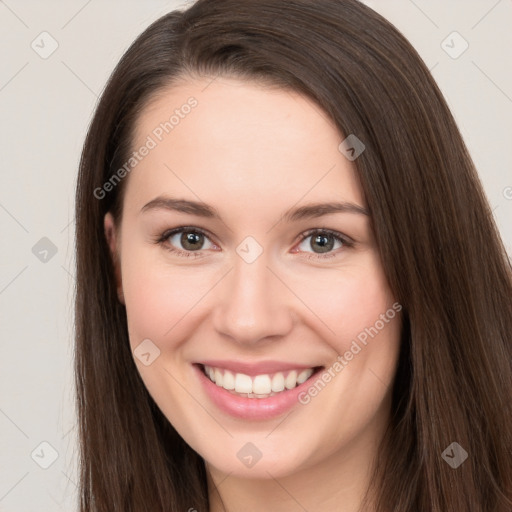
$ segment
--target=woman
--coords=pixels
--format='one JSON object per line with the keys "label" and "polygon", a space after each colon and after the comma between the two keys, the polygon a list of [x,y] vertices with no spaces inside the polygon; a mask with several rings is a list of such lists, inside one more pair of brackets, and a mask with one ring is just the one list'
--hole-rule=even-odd
{"label": "woman", "polygon": [[153,23],[131,46],[114,71],[98,105],[83,151],[77,190],[76,378],[81,450],[80,510],[87,511],[290,511],[294,510],[502,512],[512,510],[512,340],[512,271],[471,160],[441,93],[411,45],[383,18],[355,0],[247,0],[199,0],[185,12],[172,12]]}

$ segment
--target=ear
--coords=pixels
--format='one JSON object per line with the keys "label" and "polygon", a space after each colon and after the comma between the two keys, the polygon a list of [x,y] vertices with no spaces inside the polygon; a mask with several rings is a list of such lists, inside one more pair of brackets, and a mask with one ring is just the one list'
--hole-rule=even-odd
{"label": "ear", "polygon": [[122,281],[120,265],[119,251],[118,246],[119,240],[119,236],[112,213],[108,212],[104,218],[104,232],[110,251],[115,271],[115,275],[118,297],[119,301],[124,305],[125,303],[122,285]]}

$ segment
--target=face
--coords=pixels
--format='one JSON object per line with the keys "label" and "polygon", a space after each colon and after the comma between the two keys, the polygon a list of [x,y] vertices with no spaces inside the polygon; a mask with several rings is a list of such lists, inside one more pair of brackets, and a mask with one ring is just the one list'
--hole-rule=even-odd
{"label": "face", "polygon": [[315,103],[297,93],[228,78],[184,82],[160,93],[145,109],[137,123],[133,150],[139,153],[127,178],[121,223],[115,226],[109,213],[105,218],[105,230],[112,252],[117,252],[119,297],[126,307],[131,348],[139,373],[157,405],[188,444],[202,456],[213,471],[254,478],[282,477],[320,465],[354,459],[377,442],[388,420],[391,383],[395,373],[400,334],[400,309],[389,289],[379,258],[355,167],[337,148],[344,138]]}

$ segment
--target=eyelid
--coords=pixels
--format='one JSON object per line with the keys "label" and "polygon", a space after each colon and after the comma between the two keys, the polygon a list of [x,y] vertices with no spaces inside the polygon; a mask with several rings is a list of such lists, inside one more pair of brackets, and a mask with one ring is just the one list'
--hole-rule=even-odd
{"label": "eyelid", "polygon": [[[183,232],[193,232],[199,234],[201,234],[210,241],[213,245],[218,246],[218,244],[213,240],[214,238],[207,230],[194,226],[181,226],[166,230],[160,235],[156,238],[155,242],[158,244],[165,245],[170,237],[178,233]],[[186,256],[201,257],[203,250],[193,251],[186,251],[172,246],[170,247],[166,247],[167,250],[174,253],[182,254]]]}
{"label": "eyelid", "polygon": [[[331,236],[342,243],[346,247],[353,247],[355,243],[353,239],[340,232],[326,228],[312,228],[300,234],[298,239],[293,246],[297,246],[307,238],[315,234],[326,234]],[[194,226],[181,226],[167,230],[161,235],[156,238],[156,243],[164,245],[172,235],[182,232],[195,232],[204,236],[214,245],[218,246],[213,237],[207,230]],[[165,247],[171,252],[182,254],[186,257],[201,257],[204,250],[192,251],[186,251],[173,247]],[[309,255],[308,258],[314,258],[321,259],[336,256],[340,250],[336,251],[330,251],[326,253],[305,252]]]}
{"label": "eyelid", "polygon": [[167,239],[171,236],[177,233],[187,231],[191,232],[195,232],[203,235],[209,239],[213,242],[212,238],[215,238],[207,230],[194,226],[181,226],[166,230],[157,238],[163,241]]}
{"label": "eyelid", "polygon": [[340,255],[341,250],[354,247],[355,243],[353,239],[342,233],[337,231],[326,228],[313,228],[301,234],[296,246],[301,244],[306,239],[315,234],[324,234],[332,236],[336,240],[340,242],[342,246],[337,250],[329,251],[325,253],[317,253],[308,251],[304,252],[306,258],[309,259],[323,260],[329,258],[334,258]]}
{"label": "eyelid", "polygon": [[353,239],[342,233],[337,231],[326,228],[314,228],[305,232],[300,235],[299,242],[301,242],[305,239],[314,234],[328,234],[341,241],[347,245],[352,245],[356,242]]}

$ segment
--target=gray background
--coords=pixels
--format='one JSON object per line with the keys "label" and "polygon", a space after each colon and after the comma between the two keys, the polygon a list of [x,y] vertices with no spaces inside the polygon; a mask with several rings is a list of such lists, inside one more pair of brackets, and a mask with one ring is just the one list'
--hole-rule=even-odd
{"label": "gray background", "polygon": [[[164,1],[75,0],[59,1],[0,0],[0,42],[2,49],[0,80],[1,151],[0,224],[2,247],[0,254],[0,510],[4,512],[76,510],[76,450],[72,371],[73,337],[72,299],[74,282],[73,235],[73,200],[79,156],[85,133],[98,97],[114,65],[137,35],[152,21],[185,2]],[[512,189],[511,154],[512,75],[510,69],[512,46],[512,0],[435,1],[419,0],[374,0],[366,2],[394,23],[419,51],[446,96],[476,164],[509,253],[512,247]],[[45,59],[43,55],[56,42],[59,48]],[[52,36],[39,36],[44,30]]]}

